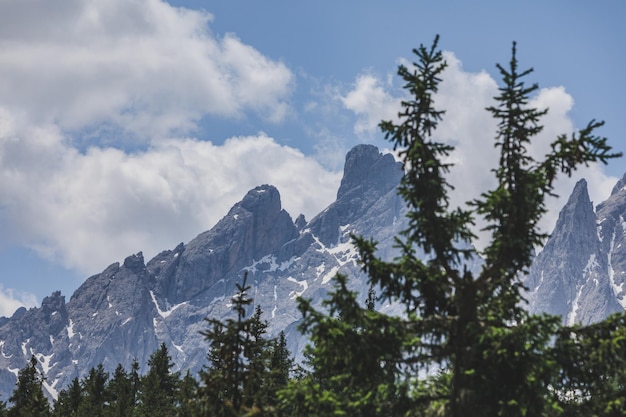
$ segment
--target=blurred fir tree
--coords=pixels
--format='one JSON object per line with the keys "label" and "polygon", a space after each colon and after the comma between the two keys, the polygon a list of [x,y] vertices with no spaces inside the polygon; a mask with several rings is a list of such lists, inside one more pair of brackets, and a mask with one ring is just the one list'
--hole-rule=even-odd
{"label": "blurred fir tree", "polygon": [[[429,49],[423,45],[413,51],[417,58],[411,69],[401,65],[398,72],[410,97],[403,101],[398,122],[384,121],[379,125],[403,160],[404,175],[399,190],[408,207],[408,226],[395,241],[400,255],[390,263],[376,257],[376,242],[354,236],[371,287],[379,288],[379,298],[402,305],[405,311],[401,317],[390,317],[358,305],[355,294],[348,290],[346,277],[338,276],[321,313],[306,300],[299,300],[303,318],[301,328],[312,340],[307,352],[310,374],[292,384],[280,394],[295,406],[299,415],[333,416],[338,415],[365,416],[387,415],[502,416],[562,415],[567,405],[579,410],[584,403],[591,407],[606,396],[614,410],[624,399],[623,377],[610,377],[611,388],[595,388],[596,399],[578,393],[574,402],[562,395],[574,385],[577,393],[602,385],[611,368],[624,362],[616,359],[586,380],[564,366],[574,355],[587,356],[605,342],[619,345],[624,326],[615,324],[613,332],[599,337],[608,322],[598,325],[598,329],[562,329],[558,317],[529,315],[522,307],[522,284],[519,279],[531,264],[533,250],[546,236],[538,231],[538,222],[546,211],[545,199],[553,194],[553,182],[559,173],[570,175],[577,166],[616,157],[604,139],[593,134],[602,124],[594,121],[569,137],[561,135],[551,145],[551,152],[538,161],[528,151],[531,140],[542,130],[540,119],[547,112],[528,105],[537,85],[526,85],[524,80],[533,70],[519,71],[514,43],[509,67],[498,66],[503,82],[495,105],[487,109],[499,123],[494,145],[500,150],[499,166],[493,171],[497,185],[468,203],[466,208],[451,208],[449,194],[452,188],[445,178],[452,166],[449,162],[454,147],[436,140],[434,133],[445,112],[435,108],[435,97],[446,66],[437,38]],[[477,216],[486,222],[490,241],[482,253],[474,249],[472,227]],[[471,271],[468,264],[482,256],[481,271]],[[417,257],[417,248],[428,254],[425,260]],[[589,338],[564,337],[591,332]],[[374,305],[368,296],[368,308]]]}

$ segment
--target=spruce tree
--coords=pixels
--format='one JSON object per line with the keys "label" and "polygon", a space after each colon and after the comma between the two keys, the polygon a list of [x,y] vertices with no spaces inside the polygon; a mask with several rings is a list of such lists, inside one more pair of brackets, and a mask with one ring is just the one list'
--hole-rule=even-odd
{"label": "spruce tree", "polygon": [[0,417],[6,417],[7,415],[7,411],[6,404],[4,401],[0,401]]}
{"label": "spruce tree", "polygon": [[79,379],[76,376],[72,381],[68,387],[60,392],[57,398],[54,402],[53,413],[54,417],[80,417],[79,408],[82,402],[83,392]]}
{"label": "spruce tree", "polygon": [[201,406],[198,400],[198,393],[199,385],[197,380],[193,377],[189,371],[187,372],[180,382],[178,392],[178,401],[179,405],[176,416],[179,417],[196,417],[201,415]]}
{"label": "spruce tree", "polygon": [[42,386],[44,378],[37,369],[37,360],[33,354],[27,366],[19,371],[16,386],[9,400],[12,404],[8,411],[8,417],[15,417],[27,416],[31,417],[46,417],[50,416],[50,407],[47,399],[44,394]]}
{"label": "spruce tree", "polygon": [[273,390],[277,390],[286,386],[290,378],[290,376],[294,362],[291,353],[287,347],[287,343],[284,331],[281,331],[277,339],[272,344],[270,352],[271,361],[270,359],[271,382],[270,384]]}
{"label": "spruce tree", "polygon": [[112,417],[131,417],[135,404],[135,397],[133,390],[132,382],[129,375],[122,365],[118,364],[113,374],[113,378],[109,382],[107,387],[108,395],[110,402],[108,415]]}
{"label": "spruce tree", "polygon": [[[402,103],[401,123],[383,122],[380,127],[404,159],[405,175],[399,190],[409,207],[409,227],[398,242],[402,255],[398,262],[387,265],[374,257],[371,244],[358,240],[364,262],[364,269],[369,272],[373,283],[380,286],[386,298],[403,301],[408,315],[417,313],[415,320],[423,365],[435,364],[448,367],[451,377],[448,408],[452,416],[537,415],[550,411],[556,404],[546,390],[553,377],[550,343],[558,326],[558,318],[528,315],[522,307],[520,275],[531,265],[533,249],[544,241],[545,235],[538,231],[538,223],[546,210],[545,199],[553,194],[553,183],[559,172],[570,175],[579,165],[597,161],[604,162],[619,155],[611,153],[605,138],[594,135],[595,129],[603,124],[593,121],[584,129],[570,137],[560,136],[551,144],[551,152],[541,160],[534,159],[528,151],[530,142],[542,129],[540,119],[547,111],[529,107],[530,95],[538,89],[537,84],[527,85],[525,79],[533,70],[519,71],[515,43],[508,68],[498,65],[503,83],[495,105],[487,109],[499,122],[495,143],[500,152],[499,166],[494,170],[497,186],[469,203],[473,210],[449,209],[449,188],[444,176],[451,167],[443,162],[453,148],[433,140],[433,133],[444,113],[434,108],[433,96],[437,91],[445,64],[436,39],[431,49],[421,47],[415,51],[418,58],[414,72],[401,67],[399,72],[413,98]],[[475,216],[481,216],[488,224],[485,230],[491,234],[490,242],[482,253],[484,264],[480,272],[474,275],[464,266],[463,261],[478,254],[468,246],[473,236],[470,230]],[[414,246],[421,246],[431,257],[422,262],[414,257]]]}
{"label": "spruce tree", "polygon": [[134,358],[131,364],[131,369],[129,374],[131,401],[134,407],[136,407],[140,390],[141,380],[139,373],[140,366],[137,358]]}
{"label": "spruce tree", "polygon": [[347,289],[347,276],[339,275],[335,279],[335,289],[329,292],[328,297],[323,303],[327,310],[320,312],[313,308],[308,300],[300,299],[298,304],[303,316],[300,329],[308,335],[311,343],[306,347],[304,354],[306,358],[305,371],[300,377],[291,381],[280,393],[284,405],[295,415],[337,416],[342,414],[356,417],[367,416],[394,415],[401,412],[406,399],[406,385],[400,378],[399,361],[403,354],[403,348],[406,338],[401,319],[384,315],[361,305],[355,292]]}
{"label": "spruce tree", "polygon": [[200,390],[204,406],[208,414],[218,417],[237,416],[241,414],[243,409],[244,374],[246,365],[245,348],[248,338],[249,320],[245,319],[247,307],[254,301],[247,295],[251,287],[246,284],[247,276],[245,274],[242,284],[237,284],[237,294],[231,298],[232,308],[236,315],[236,319],[227,319],[225,323],[216,319],[206,319],[210,328],[202,333],[209,343],[209,349],[208,356],[209,364],[200,374],[203,384]]}
{"label": "spruce tree", "polygon": [[108,407],[108,400],[107,383],[110,375],[104,370],[104,365],[100,364],[96,367],[91,369],[88,374],[83,380],[83,395],[79,410],[79,415],[98,417],[104,417],[106,408]]}
{"label": "spruce tree", "polygon": [[152,417],[167,417],[175,415],[177,403],[177,394],[179,374],[170,372],[174,365],[164,342],[157,351],[153,353],[148,361],[149,370],[147,374],[141,378],[141,391],[139,395],[139,403],[137,408],[139,416]]}
{"label": "spruce tree", "polygon": [[626,313],[617,313],[600,322],[586,326],[577,325],[564,327],[558,331],[554,346],[554,355],[556,366],[559,370],[551,386],[558,400],[559,409],[564,410],[559,414],[555,413],[551,415],[576,416],[626,416]]}
{"label": "spruce tree", "polygon": [[[302,328],[312,342],[307,354],[312,370],[311,376],[290,385],[283,395],[299,407],[299,415],[382,415],[517,416],[561,415],[565,407],[598,404],[584,395],[573,402],[562,396],[568,387],[591,389],[611,375],[606,367],[585,380],[563,365],[574,355],[590,355],[601,344],[618,343],[625,332],[620,322],[604,335],[593,329],[561,329],[559,317],[529,315],[522,307],[521,278],[531,263],[533,250],[546,236],[538,231],[538,222],[546,210],[545,200],[554,193],[554,180],[560,172],[569,176],[579,165],[618,157],[595,131],[603,124],[592,120],[585,128],[569,136],[558,136],[545,157],[537,161],[528,151],[530,143],[542,129],[540,119],[547,112],[530,107],[529,102],[538,85],[524,83],[531,70],[519,71],[515,43],[509,67],[498,66],[503,82],[495,105],[487,109],[499,122],[494,144],[500,152],[498,167],[493,171],[497,185],[468,203],[466,208],[451,208],[449,192],[452,188],[445,177],[453,167],[449,162],[454,147],[436,140],[435,131],[445,112],[435,107],[435,99],[446,65],[436,37],[431,47],[422,46],[414,50],[417,59],[411,69],[401,65],[398,72],[410,97],[402,102],[398,123],[386,120],[379,125],[402,159],[404,174],[398,191],[408,206],[408,226],[395,241],[400,255],[391,262],[376,257],[376,242],[354,236],[370,286],[379,288],[381,298],[404,306],[402,317],[390,317],[361,307],[347,287],[346,278],[339,275],[321,313],[304,300],[299,302],[303,315]],[[490,240],[481,254],[472,247],[474,220],[479,217],[485,221]],[[600,390],[615,408],[623,399],[615,394],[624,387],[621,375],[609,378],[612,388]],[[481,256],[484,264],[478,272],[469,270],[466,262]],[[586,345],[577,335],[591,333]],[[427,254],[426,260],[417,257],[417,247]],[[611,364],[622,364],[623,354]]]}
{"label": "spruce tree", "polygon": [[[231,298],[232,308],[236,316],[223,322],[216,319],[207,319],[210,328],[202,333],[209,342],[208,364],[200,373],[202,384],[199,391],[205,414],[213,416],[241,416],[245,415],[270,416],[277,414],[277,387],[273,387],[275,373],[272,367],[272,347],[274,342],[266,337],[267,324],[262,318],[262,310],[257,305],[252,316],[247,317],[247,311],[254,301],[248,294],[251,287],[247,283],[247,275],[244,275],[242,284],[237,284],[237,293]],[[283,351],[279,354],[289,354]]]}

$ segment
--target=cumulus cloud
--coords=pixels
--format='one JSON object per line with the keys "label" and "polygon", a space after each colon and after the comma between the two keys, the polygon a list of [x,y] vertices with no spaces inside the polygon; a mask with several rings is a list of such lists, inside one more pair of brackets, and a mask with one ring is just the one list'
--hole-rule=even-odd
{"label": "cumulus cloud", "polygon": [[[484,108],[495,104],[494,97],[498,95],[498,83],[486,72],[471,73],[464,71],[460,60],[453,53],[445,52],[444,56],[448,66],[442,75],[443,81],[434,99],[436,108],[446,112],[434,135],[434,139],[453,145],[456,149],[449,158],[454,165],[447,180],[456,188],[451,194],[452,206],[461,206],[495,185],[492,170],[498,162],[498,151],[493,145],[498,124]],[[354,88],[343,97],[343,106],[355,113],[356,119],[354,126],[355,132],[364,132],[374,128],[380,120],[391,117],[399,111],[399,101],[407,96],[393,96],[389,84],[368,75],[357,77]],[[529,104],[540,109],[548,108],[550,112],[541,120],[545,128],[535,139],[530,150],[531,154],[539,159],[549,152],[551,142],[560,134],[570,135],[576,129],[569,114],[575,100],[560,86],[540,89]],[[540,224],[541,229],[548,232],[553,229],[560,210],[572,191],[576,181],[584,177],[587,181],[591,199],[597,203],[607,198],[617,178],[607,176],[598,164],[578,170],[571,178],[562,177],[554,185],[559,198],[548,198],[547,203],[549,211]],[[478,247],[483,246],[488,237],[479,233]],[[485,226],[479,223],[477,229]]]}
{"label": "cumulus cloud", "polygon": [[378,125],[383,120],[395,120],[400,107],[400,99],[393,96],[385,90],[384,85],[380,80],[373,75],[369,74],[362,74],[357,77],[355,83],[354,88],[345,95],[339,97],[345,108],[354,112],[357,116],[356,122],[354,126],[354,132],[361,137],[370,137],[379,131]]}
{"label": "cumulus cloud", "polygon": [[[0,223],[8,225],[1,238],[7,243],[28,246],[47,258],[84,273],[96,273],[107,264],[141,250],[149,257],[212,226],[251,188],[264,182],[278,186],[285,206],[294,217],[301,212],[311,217],[334,197],[340,179],[338,174],[327,170],[297,150],[279,144],[265,135],[232,138],[220,146],[189,137],[202,117],[209,115],[237,120],[251,113],[275,124],[289,116],[294,74],[281,62],[270,59],[232,34],[217,37],[208,29],[213,16],[206,12],[173,7],[162,0],[60,0],[53,3],[43,0],[0,2]],[[129,138],[142,141],[140,146],[125,141]],[[106,145],[121,144],[121,149]]]}
{"label": "cumulus cloud", "polygon": [[[568,113],[573,109],[574,99],[566,91],[563,86],[549,88],[542,88],[529,104],[539,109],[549,109],[548,113],[542,120],[544,130],[538,135],[537,140],[532,143],[531,153],[538,158],[550,152],[550,144],[560,135],[565,134],[569,137],[577,130]],[[569,197],[577,181],[582,178],[586,179],[591,200],[597,204],[609,197],[610,193],[618,178],[606,175],[603,169],[603,165],[593,164],[587,167],[581,167],[570,177],[561,175],[555,183],[555,189],[560,198],[549,198],[547,204],[549,211],[542,223],[544,230],[551,231],[558,218],[558,213]]]}
{"label": "cumulus cloud", "polygon": [[1,2],[0,8],[0,105],[13,111],[24,114],[35,124],[54,123],[64,130],[78,130],[102,126],[145,139],[190,129],[205,114],[240,118],[246,111],[252,111],[271,121],[277,122],[284,119],[289,109],[288,100],[292,90],[293,74],[283,63],[269,59],[230,33],[219,39],[208,29],[212,16],[205,12],[173,7],[160,0],[96,0],[87,2],[74,0],[56,0],[53,7],[48,0],[26,0],[17,2]]}
{"label": "cumulus cloud", "polygon": [[264,135],[232,138],[220,146],[190,138],[162,140],[143,152],[128,153],[118,149],[93,147],[82,153],[73,148],[65,136],[53,126],[35,127],[20,124],[19,120],[0,108],[0,199],[3,203],[3,221],[12,227],[4,237],[14,244],[23,244],[36,250],[39,254],[85,273],[97,272],[109,263],[141,250],[148,256],[192,238],[198,233],[212,226],[251,188],[262,183],[274,184],[281,192],[284,207],[295,217],[302,212],[310,218],[333,200],[340,180],[340,175],[325,169],[314,160],[295,149],[277,144],[273,139]]}
{"label": "cumulus cloud", "polygon": [[37,303],[36,297],[32,294],[14,290],[9,288],[4,288],[2,284],[0,284],[0,317],[10,317],[19,307],[27,307],[25,308],[35,307]]}

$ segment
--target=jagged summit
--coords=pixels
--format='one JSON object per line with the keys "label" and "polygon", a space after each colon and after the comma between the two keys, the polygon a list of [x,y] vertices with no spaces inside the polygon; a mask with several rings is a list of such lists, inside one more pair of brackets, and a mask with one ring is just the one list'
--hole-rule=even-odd
{"label": "jagged summit", "polygon": [[123,261],[123,266],[131,271],[136,274],[141,272],[145,267],[144,257],[142,252],[129,256]]}
{"label": "jagged summit", "polygon": [[[289,214],[281,207],[280,194],[274,186],[263,185],[250,190],[241,201],[235,204],[229,211],[212,229],[201,234],[179,250],[160,254],[158,264],[151,263],[151,270],[160,286],[158,293],[162,295],[171,303],[176,304],[197,296],[210,289],[225,275],[235,274],[247,264],[277,251],[285,244],[298,236],[298,231]],[[159,269],[164,263],[171,267],[166,270]]]}
{"label": "jagged summit", "polygon": [[[396,197],[396,189],[402,176],[401,164],[395,161],[391,154],[381,154],[376,146],[368,145],[358,145],[348,152],[345,163],[344,174],[337,196],[337,200],[324,211],[309,222],[309,226],[325,245],[335,244],[339,238],[341,226],[351,223],[354,219],[362,217],[380,198],[390,193],[390,200]],[[403,204],[397,198],[398,204]],[[393,211],[397,214],[397,210]]]}
{"label": "jagged summit", "polygon": [[372,189],[378,190],[383,192],[396,187],[399,181],[398,174],[400,165],[396,162],[391,154],[381,154],[376,146],[370,145],[357,145],[349,151],[346,157],[344,168],[344,174],[337,195],[337,200],[341,200],[351,193],[359,192],[364,193]]}
{"label": "jagged summit", "polygon": [[[586,180],[579,180],[560,214],[555,227],[544,248],[534,261],[526,278],[525,283],[529,290],[528,297],[530,311],[534,313],[544,312],[561,316],[566,324],[580,323],[587,324],[601,320],[609,314],[623,310],[616,295],[614,267],[616,246],[607,241],[607,232],[614,239],[615,227],[622,227],[600,210],[596,213],[589,198]],[[598,207],[608,207],[604,202]]]}
{"label": "jagged summit", "polygon": [[[596,217],[592,203],[589,197],[586,180],[580,179],[576,184],[567,202],[560,212],[555,228],[547,245],[565,248],[568,253],[589,253],[597,240]],[[586,261],[586,257],[584,260],[578,260],[580,263]]]}

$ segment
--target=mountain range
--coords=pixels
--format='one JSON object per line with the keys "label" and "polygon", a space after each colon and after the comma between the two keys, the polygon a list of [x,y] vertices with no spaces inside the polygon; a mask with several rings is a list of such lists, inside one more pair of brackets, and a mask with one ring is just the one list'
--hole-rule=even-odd
{"label": "mountain range", "polygon": [[[359,145],[348,152],[336,201],[308,222],[301,214],[294,219],[282,208],[279,191],[271,185],[261,185],[249,191],[213,228],[198,235],[195,239],[160,253],[146,262],[141,253],[130,255],[121,263],[113,263],[102,272],[87,279],[67,301],[63,294],[56,292],[43,299],[40,307],[18,310],[9,318],[0,318],[0,399],[7,400],[14,388],[18,372],[34,354],[45,377],[44,387],[52,399],[76,377],[82,377],[101,362],[109,373],[120,363],[128,369],[135,358],[144,371],[150,355],[164,342],[178,370],[191,370],[194,374],[206,363],[208,344],[200,332],[207,329],[206,317],[226,319],[231,313],[230,299],[245,273],[255,305],[262,307],[270,336],[285,330],[289,348],[299,359],[306,340],[297,329],[300,318],[295,299],[300,296],[312,299],[314,307],[321,304],[334,276],[339,272],[350,277],[349,286],[365,298],[369,286],[358,262],[358,254],[351,242],[351,233],[375,239],[379,256],[390,260],[394,255],[394,237],[407,226],[405,215],[406,207],[396,190],[402,176],[401,164],[371,145]],[[528,308],[533,312],[546,312],[561,315],[566,323],[591,323],[626,307],[626,250],[625,239],[626,175],[615,187],[609,199],[595,208],[589,200],[585,180],[580,180],[562,211],[552,236],[538,255],[526,277]],[[393,312],[395,306],[382,304],[377,307]]]}

